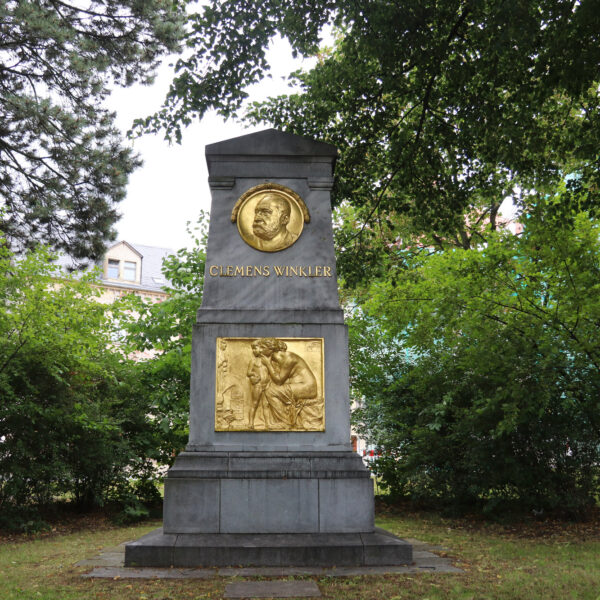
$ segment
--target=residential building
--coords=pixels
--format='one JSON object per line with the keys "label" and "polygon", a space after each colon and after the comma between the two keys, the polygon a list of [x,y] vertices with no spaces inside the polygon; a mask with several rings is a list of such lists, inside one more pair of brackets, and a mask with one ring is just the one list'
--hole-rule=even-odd
{"label": "residential building", "polygon": [[99,302],[110,303],[124,294],[133,293],[152,302],[161,302],[169,296],[162,288],[168,283],[161,272],[163,259],[168,255],[173,253],[172,249],[135,244],[124,241],[120,241],[109,248],[103,258],[101,279],[99,284],[103,290]]}
{"label": "residential building", "polygon": [[[101,262],[96,265],[100,267],[101,273],[96,285],[101,288],[101,294],[98,299],[99,302],[109,304],[119,297],[131,293],[153,302],[161,302],[169,296],[162,288],[168,283],[162,272],[162,262],[165,257],[173,253],[172,249],[130,243],[126,241],[120,241],[108,248]],[[73,268],[73,261],[68,255],[61,255],[58,260],[59,265],[65,270]]]}

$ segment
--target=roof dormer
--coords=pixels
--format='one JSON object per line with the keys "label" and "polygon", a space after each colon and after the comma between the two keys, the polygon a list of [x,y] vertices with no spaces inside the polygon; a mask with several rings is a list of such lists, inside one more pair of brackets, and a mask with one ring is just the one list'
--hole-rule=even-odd
{"label": "roof dormer", "polygon": [[143,256],[134,248],[126,242],[122,241],[109,248],[105,254],[103,266],[104,278],[108,281],[112,281],[125,283],[140,284],[141,280],[142,262]]}

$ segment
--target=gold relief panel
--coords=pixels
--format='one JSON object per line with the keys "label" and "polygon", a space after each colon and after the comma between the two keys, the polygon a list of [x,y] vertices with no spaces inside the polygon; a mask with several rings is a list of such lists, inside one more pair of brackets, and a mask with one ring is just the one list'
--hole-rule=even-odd
{"label": "gold relief panel", "polygon": [[324,394],[324,363],[323,338],[216,338],[216,384],[215,431],[325,431]]}
{"label": "gold relief panel", "polygon": [[279,184],[267,183],[253,187],[242,195],[238,200],[232,211],[231,221],[237,224],[239,234],[246,243],[255,249],[266,252],[276,252],[287,248],[296,242],[302,232],[304,224],[310,222],[310,216],[307,208],[301,197],[292,190]]}

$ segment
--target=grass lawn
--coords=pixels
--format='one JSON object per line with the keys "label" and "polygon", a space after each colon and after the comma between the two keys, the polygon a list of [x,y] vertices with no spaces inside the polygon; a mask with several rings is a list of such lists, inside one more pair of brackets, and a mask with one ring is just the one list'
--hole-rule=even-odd
{"label": "grass lawn", "polygon": [[[503,525],[492,524],[466,519],[447,519],[428,513],[397,513],[393,511],[379,511],[378,525],[404,537],[411,537],[449,548],[448,555],[466,572],[457,574],[422,573],[406,575],[316,578],[324,598],[373,600],[426,599],[524,599],[564,600],[579,599],[600,600],[600,519],[587,523],[565,524],[545,521]],[[134,539],[160,525],[156,522],[128,527],[116,527],[101,517],[76,520],[37,537],[15,536],[0,537],[0,600],[130,599],[165,600],[221,598],[226,584],[235,579],[195,580],[84,580],[79,575],[91,569],[73,566],[77,561],[97,555],[101,549]]]}

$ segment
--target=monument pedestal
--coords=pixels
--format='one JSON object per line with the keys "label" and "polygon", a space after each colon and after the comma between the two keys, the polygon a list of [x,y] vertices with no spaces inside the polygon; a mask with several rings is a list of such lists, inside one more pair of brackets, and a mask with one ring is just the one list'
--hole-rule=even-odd
{"label": "monument pedestal", "polygon": [[330,145],[271,130],[211,145],[206,150],[212,199],[203,300],[193,334],[190,404],[190,439],[185,451],[178,456],[165,481],[164,528],[126,546],[125,566],[199,567],[222,566],[358,566],[407,564],[413,561],[411,545],[374,527],[373,485],[370,474],[350,445],[348,338],[338,297],[331,217],[330,194],[336,150]]}
{"label": "monument pedestal", "polygon": [[373,531],[373,483],[359,456],[351,452],[185,452],[180,455],[165,481],[164,533],[220,533],[235,534],[258,533],[365,533]]}

